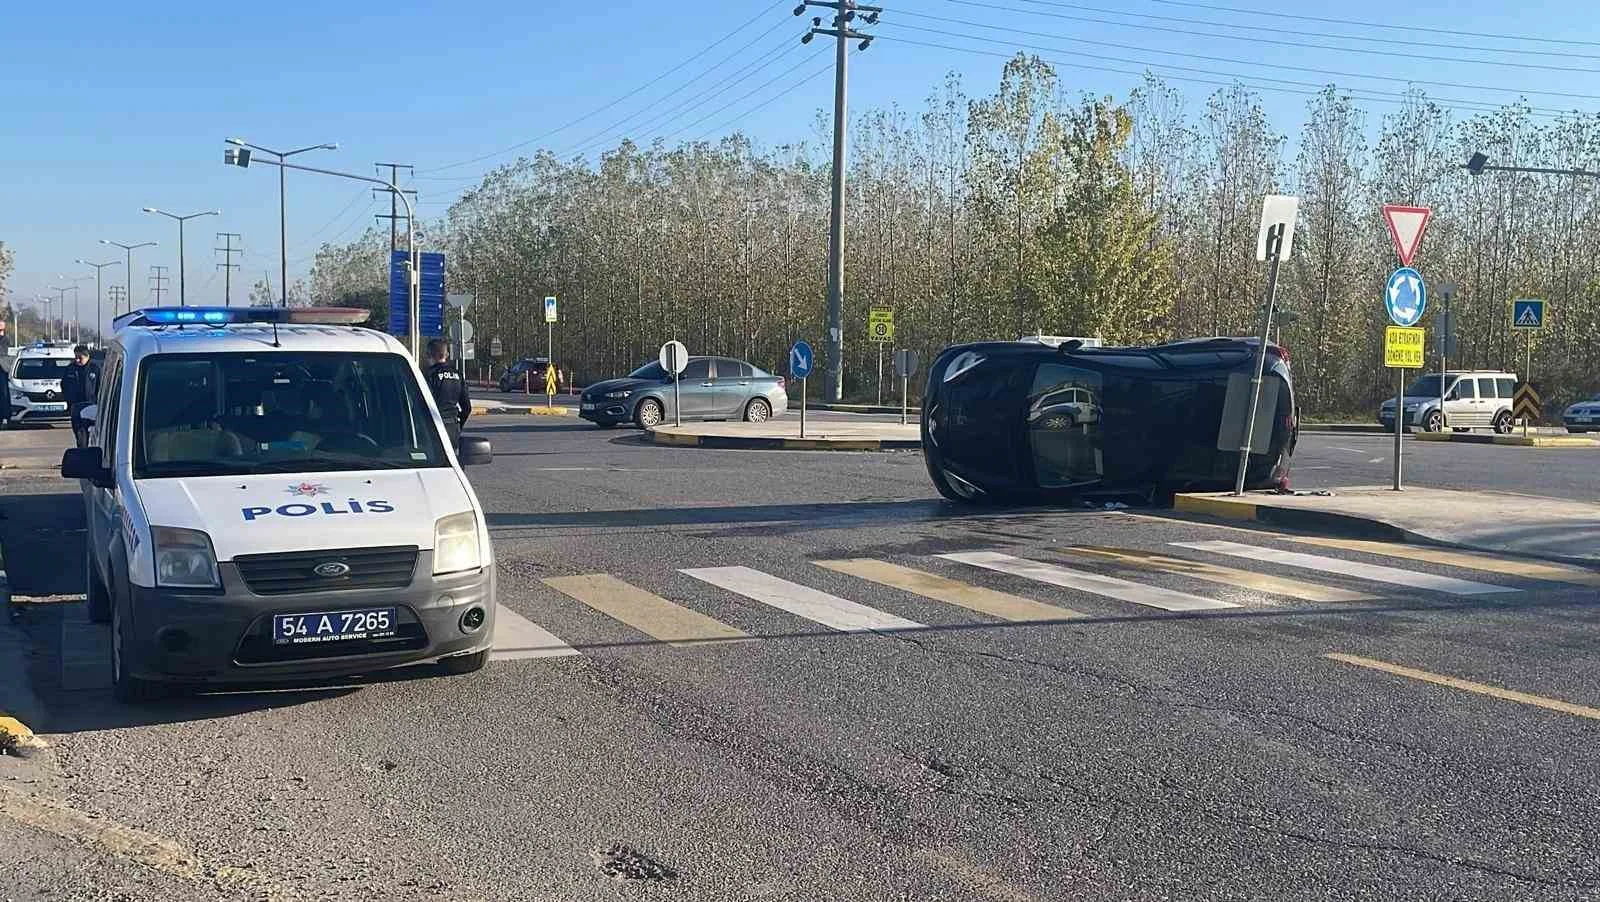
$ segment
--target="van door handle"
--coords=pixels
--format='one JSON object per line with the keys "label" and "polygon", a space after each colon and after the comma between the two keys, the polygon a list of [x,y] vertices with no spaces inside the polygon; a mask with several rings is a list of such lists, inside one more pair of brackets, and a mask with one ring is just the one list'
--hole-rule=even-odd
{"label": "van door handle", "polygon": [[746,386],[750,385],[750,381],[741,381],[737,383],[737,384],[741,386]]}
{"label": "van door handle", "polygon": [[708,382],[701,383],[703,387],[714,387],[716,383],[708,381]]}

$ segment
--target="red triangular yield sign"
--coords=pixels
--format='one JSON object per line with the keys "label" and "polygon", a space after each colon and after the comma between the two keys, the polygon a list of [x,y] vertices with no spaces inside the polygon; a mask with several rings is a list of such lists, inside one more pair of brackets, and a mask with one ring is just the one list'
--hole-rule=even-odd
{"label": "red triangular yield sign", "polygon": [[1396,205],[1383,205],[1382,211],[1397,254],[1403,266],[1409,267],[1420,245],[1431,213],[1431,208]]}

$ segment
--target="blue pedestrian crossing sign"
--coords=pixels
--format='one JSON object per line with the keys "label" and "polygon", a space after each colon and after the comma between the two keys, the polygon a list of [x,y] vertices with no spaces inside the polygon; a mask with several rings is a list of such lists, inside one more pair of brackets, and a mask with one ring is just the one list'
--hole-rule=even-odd
{"label": "blue pedestrian crossing sign", "polygon": [[1545,316],[1545,301],[1541,299],[1516,299],[1513,302],[1512,323],[1513,329],[1542,329]]}
{"label": "blue pedestrian crossing sign", "polygon": [[814,354],[810,345],[805,340],[797,340],[790,350],[789,357],[789,367],[792,378],[807,378],[814,365]]}
{"label": "blue pedestrian crossing sign", "polygon": [[1420,273],[1408,266],[1394,271],[1387,281],[1384,294],[1385,307],[1392,322],[1400,327],[1411,327],[1421,320],[1426,307],[1426,285]]}

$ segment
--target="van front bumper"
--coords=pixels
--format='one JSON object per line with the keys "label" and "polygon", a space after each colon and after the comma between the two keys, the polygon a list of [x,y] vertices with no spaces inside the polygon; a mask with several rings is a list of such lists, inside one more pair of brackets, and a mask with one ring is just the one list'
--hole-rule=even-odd
{"label": "van front bumper", "polygon": [[[421,551],[412,582],[404,588],[316,592],[292,595],[261,596],[249,591],[232,562],[219,564],[224,590],[212,592],[131,586],[131,621],[125,641],[128,674],[141,679],[182,683],[246,683],[299,681],[366,673],[488,650],[492,643],[496,602],[496,578],[492,562],[480,571],[431,577],[432,553]],[[394,607],[400,635],[388,639],[343,641],[310,647],[276,645],[272,640],[273,615],[346,611]],[[469,611],[482,611],[481,623],[471,629]]]}

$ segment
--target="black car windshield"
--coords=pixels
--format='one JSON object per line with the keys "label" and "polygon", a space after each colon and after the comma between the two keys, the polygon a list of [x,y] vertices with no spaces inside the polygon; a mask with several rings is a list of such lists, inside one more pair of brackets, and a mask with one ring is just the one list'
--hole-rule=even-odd
{"label": "black car windshield", "polygon": [[71,358],[46,358],[32,357],[18,359],[15,365],[15,371],[10,378],[22,380],[59,380],[67,368],[73,362]]}
{"label": "black car windshield", "polygon": [[305,353],[274,352],[150,357],[143,365],[135,427],[135,476],[139,478],[254,473],[426,468],[448,466],[447,459],[407,358],[389,354]]}
{"label": "black car windshield", "polygon": [[664,369],[658,361],[655,361],[642,366],[629,374],[629,378],[647,380],[660,380],[665,378],[666,374]]}
{"label": "black car windshield", "polygon": [[1405,390],[1405,396],[1418,396],[1437,397],[1440,392],[1440,376],[1436,374],[1419,377]]}

